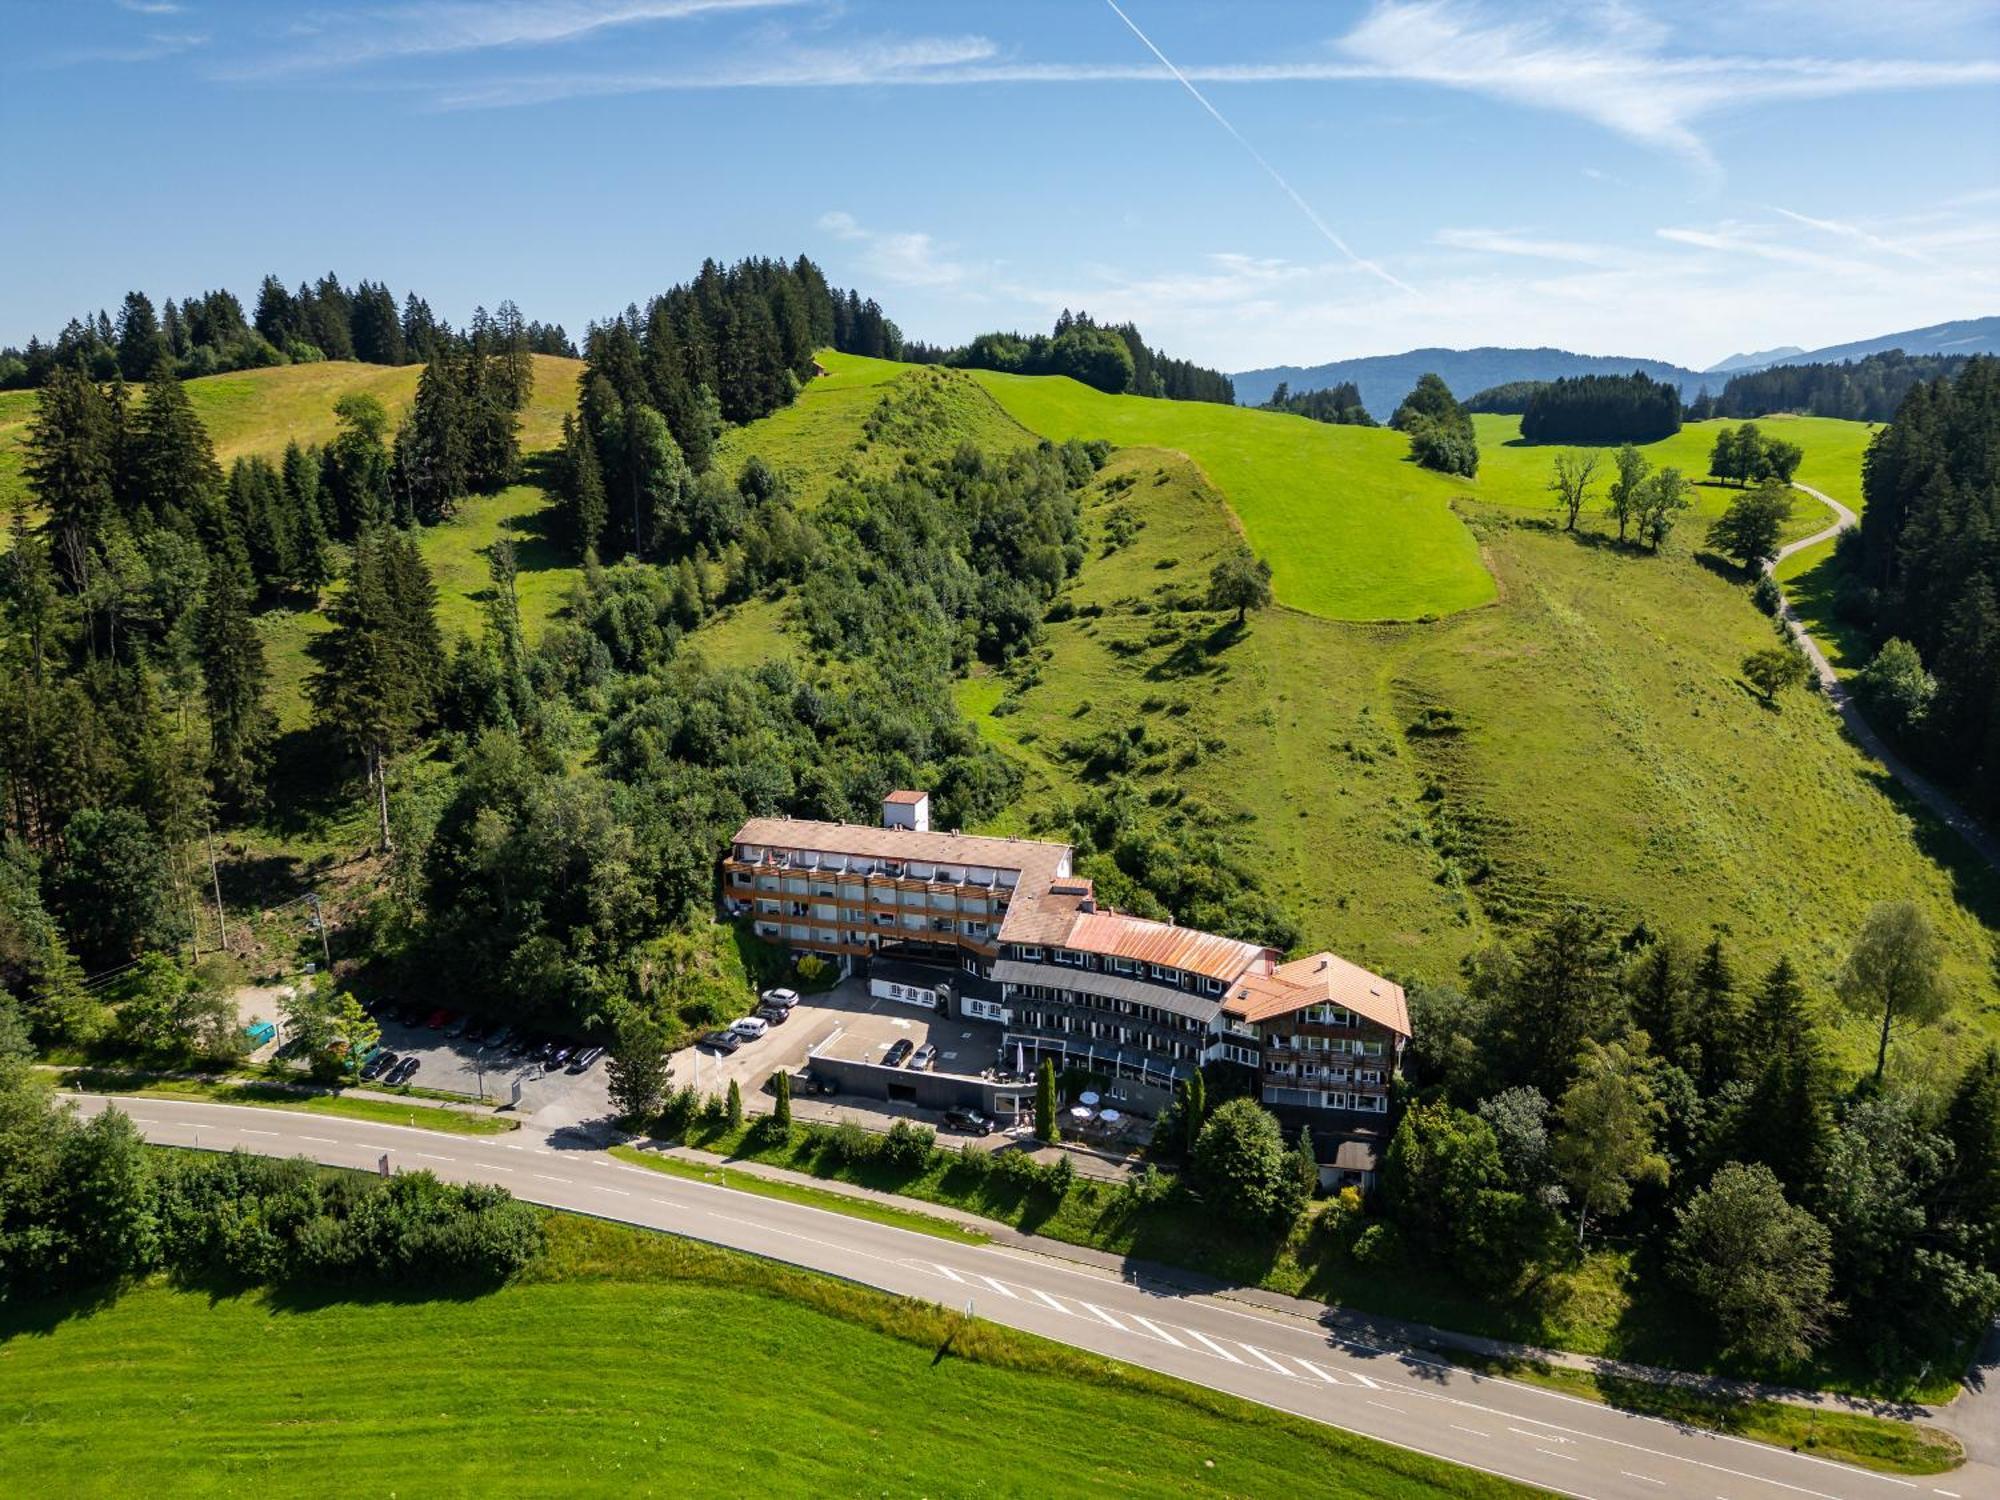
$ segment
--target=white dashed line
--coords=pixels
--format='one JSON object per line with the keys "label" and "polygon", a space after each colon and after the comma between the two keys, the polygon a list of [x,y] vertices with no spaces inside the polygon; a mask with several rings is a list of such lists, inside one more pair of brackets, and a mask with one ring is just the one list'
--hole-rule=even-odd
{"label": "white dashed line", "polygon": [[1240,1365],[1245,1362],[1233,1353],[1197,1330],[1188,1329],[1190,1335],[1213,1352],[1231,1363]]}
{"label": "white dashed line", "polygon": [[1370,1399],[1365,1404],[1393,1412],[1402,1413],[1404,1409],[1400,1407]]}
{"label": "white dashed line", "polygon": [[537,1173],[533,1173],[533,1175],[541,1180],[566,1184],[566,1179],[550,1176],[546,1174]]}
{"label": "white dashed line", "polygon": [[276,1137],[277,1132],[245,1127],[239,1127],[239,1133],[246,1135],[252,1135],[270,1137]]}
{"label": "white dashed line", "polygon": [[632,1195],[625,1190],[613,1189],[606,1187],[600,1187],[596,1192],[611,1194],[617,1196],[623,1196],[628,1197]]}
{"label": "white dashed line", "polygon": [[[1488,1439],[1491,1435],[1483,1430],[1467,1427],[1457,1424],[1448,1424],[1454,1430]],[[1629,1476],[1633,1478],[1642,1476]]]}
{"label": "white dashed line", "polygon": [[[1546,1456],[1559,1458],[1568,1461],[1576,1462],[1580,1460],[1574,1456],[1557,1452],[1553,1450],[1538,1448],[1538,1452]],[[1728,1500],[1728,1497],[1718,1497],[1718,1500]]]}
{"label": "white dashed line", "polygon": [[454,1161],[453,1158],[422,1152],[413,1152],[410,1154],[424,1159],[449,1163]]}

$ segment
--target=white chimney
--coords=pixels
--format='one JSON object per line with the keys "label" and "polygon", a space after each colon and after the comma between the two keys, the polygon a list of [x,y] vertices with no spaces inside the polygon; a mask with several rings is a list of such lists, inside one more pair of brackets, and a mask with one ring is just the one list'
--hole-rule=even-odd
{"label": "white chimney", "polygon": [[882,823],[884,827],[928,831],[930,826],[930,812],[928,792],[896,789],[885,797],[882,806]]}

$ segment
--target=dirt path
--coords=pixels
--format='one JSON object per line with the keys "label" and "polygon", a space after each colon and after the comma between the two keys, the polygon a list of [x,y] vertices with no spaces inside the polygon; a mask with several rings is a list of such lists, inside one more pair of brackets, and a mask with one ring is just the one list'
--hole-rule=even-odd
{"label": "dirt path", "polygon": [[[2000,839],[1968,815],[1950,796],[1899,757],[1868,724],[1856,702],[1786,597],[1782,599],[1779,615],[1808,658],[1819,685],[1857,745],[1881,763],[1889,774],[1943,823],[1954,831],[1996,873],[2000,873]],[[1782,548],[1766,572],[1771,573],[1779,561],[1803,549],[1836,536],[1857,524],[1858,518],[1850,508],[1822,492],[1797,482],[1794,487],[1829,506],[1838,517],[1833,525]]]}

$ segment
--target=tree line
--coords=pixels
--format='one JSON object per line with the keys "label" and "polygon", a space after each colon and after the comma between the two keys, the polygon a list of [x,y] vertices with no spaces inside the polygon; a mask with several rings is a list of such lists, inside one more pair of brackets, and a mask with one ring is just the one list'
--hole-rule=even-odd
{"label": "tree line", "polygon": [[1784,365],[1730,377],[1719,397],[1710,398],[1690,420],[1716,416],[1740,418],[1785,412],[1870,422],[1889,422],[1913,387],[1958,376],[1969,357],[1962,355],[1908,355],[1898,348],[1843,362]]}
{"label": "tree line", "polygon": [[1259,409],[1293,413],[1318,421],[1338,425],[1377,426],[1363,404],[1355,382],[1343,382],[1330,388],[1292,393],[1288,383],[1281,380],[1268,401]]}
{"label": "tree line", "polygon": [[1087,313],[1062,310],[1050,334],[982,333],[962,347],[947,349],[918,345],[906,347],[905,357],[921,362],[1018,374],[1067,376],[1110,394],[1134,394],[1166,399],[1234,403],[1234,387],[1227,374],[1171,357],[1149,347],[1134,324],[1100,325]]}
{"label": "tree line", "polygon": [[1638,1246],[1639,1271],[1691,1293],[1718,1350],[1752,1368],[1775,1371],[1823,1354],[1849,1358],[1886,1375],[1913,1375],[1924,1362],[1954,1358],[2000,1303],[2000,1052],[1988,1047],[1956,1080],[1899,1082],[1887,1070],[1892,1038],[1941,1015],[1946,1004],[1939,943],[1920,912],[1905,902],[1876,907],[1853,940],[1830,999],[1864,1019],[1878,1039],[1872,1074],[1844,1084],[1827,1054],[1823,1003],[1784,958],[1760,976],[1742,976],[1720,936],[1696,946],[1640,927],[1616,938],[1600,918],[1572,909],[1513,949],[1493,947],[1468,961],[1462,983],[1413,991],[1415,1099],[1400,1119],[1384,1165],[1384,1199],[1404,1251],[1498,1293],[1572,1257],[1595,1231]]}
{"label": "tree line", "polygon": [[119,376],[131,383],[153,379],[162,368],[175,378],[192,378],[234,370],[325,360],[354,360],[387,366],[430,361],[484,333],[489,343],[520,346],[537,353],[574,356],[577,351],[560,325],[526,321],[511,300],[502,302],[494,315],[478,307],[466,329],[457,332],[412,290],[399,305],[385,283],[363,281],[350,288],[330,273],[290,291],[276,276],[265,276],[250,314],[235,294],[222,289],[157,304],[143,291],[127,292],[115,319],[105,311],[71,320],[52,341],[32,336],[24,348],[0,347],[0,389],[41,387],[59,369],[80,370],[102,385]]}
{"label": "tree line", "polygon": [[1679,391],[1670,381],[1656,381],[1640,370],[1627,375],[1590,375],[1565,377],[1540,384],[1529,393],[1522,411],[1521,436],[1530,443],[1570,442],[1596,444],[1620,442],[1647,443],[1678,433],[1682,419]]}
{"label": "tree line", "polygon": [[1842,606],[1881,646],[1861,685],[1889,729],[1933,770],[1962,789],[1988,819],[2000,812],[2000,574],[2000,358],[1979,356],[1968,359],[1955,376],[1912,386],[1891,424],[1874,436],[1864,461],[1863,482],[1867,505],[1857,535],[1841,547],[1848,579]]}

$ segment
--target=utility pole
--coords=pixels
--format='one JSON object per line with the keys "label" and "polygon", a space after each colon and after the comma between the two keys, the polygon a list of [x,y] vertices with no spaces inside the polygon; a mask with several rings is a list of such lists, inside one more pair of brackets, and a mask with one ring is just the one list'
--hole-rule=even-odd
{"label": "utility pole", "polygon": [[219,878],[219,868],[216,858],[213,830],[211,825],[206,832],[206,840],[216,903],[220,944],[222,950],[227,952],[227,940],[226,925],[222,895]]}
{"label": "utility pole", "polygon": [[320,902],[316,892],[312,892],[307,895],[312,907],[314,924],[318,931],[322,941],[323,956],[327,973],[331,974],[330,947],[327,930]]}

